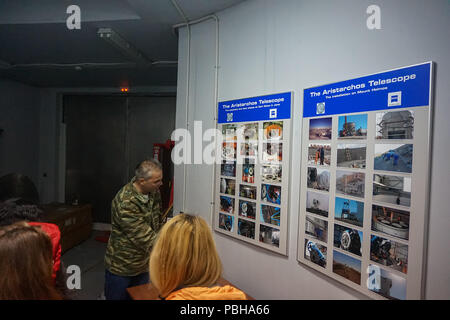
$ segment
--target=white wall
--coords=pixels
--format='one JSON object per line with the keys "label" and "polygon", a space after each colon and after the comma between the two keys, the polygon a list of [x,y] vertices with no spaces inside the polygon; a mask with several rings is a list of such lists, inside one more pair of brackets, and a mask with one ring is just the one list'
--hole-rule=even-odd
{"label": "white wall", "polygon": [[[194,121],[202,121],[203,131],[210,128],[215,128],[214,90],[215,76],[215,22],[208,21],[203,24],[191,26],[192,32],[196,36],[191,39],[190,62],[190,72],[189,85],[190,89],[188,114],[186,114],[186,85],[178,85],[177,96],[176,128],[188,128],[194,142]],[[174,175],[174,194],[179,195],[173,199],[175,212],[183,211],[183,207],[189,212],[204,212],[204,218],[211,223],[211,217],[213,186],[213,167],[205,164],[191,164],[185,174],[183,166],[175,166]],[[185,48],[187,51],[187,37],[180,36],[179,53],[178,83],[187,84],[187,74]],[[184,191],[183,184],[186,174],[186,191]],[[193,151],[191,161],[194,162]],[[186,116],[189,121],[186,125]],[[187,30],[181,30],[183,34]]]}
{"label": "white wall", "polygon": [[0,80],[0,126],[4,131],[0,136],[0,176],[12,173],[19,173],[28,176],[38,189],[38,174],[39,152],[38,144],[39,138],[39,117],[40,93],[38,89],[14,81]]}
{"label": "white wall", "polygon": [[[435,108],[427,266],[425,277],[425,299],[450,299],[450,227],[449,200],[450,178],[448,141],[450,137],[449,80],[449,64],[450,46],[447,33],[450,28],[450,3],[446,0],[377,0],[373,1],[351,0],[340,1],[328,0],[285,0],[281,1],[261,0],[249,0],[218,14],[220,21],[219,41],[220,45],[219,78],[219,101],[286,91],[294,91],[294,116],[290,200],[288,257],[279,256],[215,232],[216,243],[224,265],[225,277],[257,299],[365,299],[365,296],[296,262],[299,201],[300,156],[302,96],[304,88],[343,80],[427,61],[436,61]],[[204,120],[203,128],[214,127],[214,97],[215,25],[212,19],[191,27],[190,74],[188,120]],[[183,181],[186,172],[186,211],[198,213],[211,222],[212,167],[204,165],[178,166],[175,171],[175,212],[183,208]],[[187,27],[180,30],[177,111],[177,128],[186,127]],[[366,9],[372,3],[381,7],[381,30],[368,30]]]}

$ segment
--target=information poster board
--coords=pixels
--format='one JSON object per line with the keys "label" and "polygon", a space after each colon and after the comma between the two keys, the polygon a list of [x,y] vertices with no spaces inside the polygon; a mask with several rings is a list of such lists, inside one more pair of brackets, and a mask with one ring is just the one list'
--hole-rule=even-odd
{"label": "information poster board", "polygon": [[222,135],[221,146],[217,147],[221,154],[221,163],[216,165],[215,206],[214,230],[241,240],[287,256],[288,207],[289,203],[289,173],[291,129],[291,114],[292,92],[283,93],[228,101],[218,102],[218,128]]}
{"label": "information poster board", "polygon": [[431,129],[432,61],[331,84],[305,89],[302,123],[301,184],[298,250],[298,261],[375,299],[419,299],[423,297],[423,285],[424,255],[428,217]]}

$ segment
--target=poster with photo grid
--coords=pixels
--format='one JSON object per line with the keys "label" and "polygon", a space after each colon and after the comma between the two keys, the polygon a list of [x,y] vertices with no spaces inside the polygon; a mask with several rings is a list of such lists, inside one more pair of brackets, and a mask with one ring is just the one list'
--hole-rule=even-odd
{"label": "poster with photo grid", "polygon": [[287,255],[287,243],[289,196],[289,174],[290,156],[292,92],[220,102],[218,106],[218,129],[222,135],[221,146],[217,146],[221,154],[221,163],[216,165],[214,225],[214,230],[221,233],[241,240],[246,243],[255,245],[283,255]]}
{"label": "poster with photo grid", "polygon": [[432,117],[432,86],[433,63],[428,62],[340,82],[305,89],[302,123],[302,139],[298,252],[297,260],[302,263],[374,299],[422,299],[423,289],[429,201],[429,184]]}

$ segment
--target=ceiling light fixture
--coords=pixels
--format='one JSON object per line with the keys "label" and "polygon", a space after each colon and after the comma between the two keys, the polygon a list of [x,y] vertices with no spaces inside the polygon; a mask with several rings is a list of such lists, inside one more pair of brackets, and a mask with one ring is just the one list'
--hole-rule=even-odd
{"label": "ceiling light fixture", "polygon": [[142,53],[123,38],[116,32],[110,28],[99,28],[97,32],[98,36],[112,45],[121,52],[125,55],[130,58],[135,62],[142,65],[150,65],[151,61],[145,57]]}

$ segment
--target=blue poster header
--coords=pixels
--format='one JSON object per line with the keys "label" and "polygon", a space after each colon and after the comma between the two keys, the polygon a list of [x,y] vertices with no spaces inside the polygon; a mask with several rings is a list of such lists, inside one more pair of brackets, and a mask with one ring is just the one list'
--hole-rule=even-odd
{"label": "blue poster header", "polygon": [[310,88],[304,90],[304,95],[303,118],[318,116],[390,109],[415,107],[420,106],[428,106],[430,103],[430,90],[431,62],[404,68],[326,85]]}
{"label": "blue poster header", "polygon": [[291,117],[291,92],[283,93],[233,100],[220,102],[218,104],[218,123],[224,123],[245,122],[269,120],[290,119]]}

